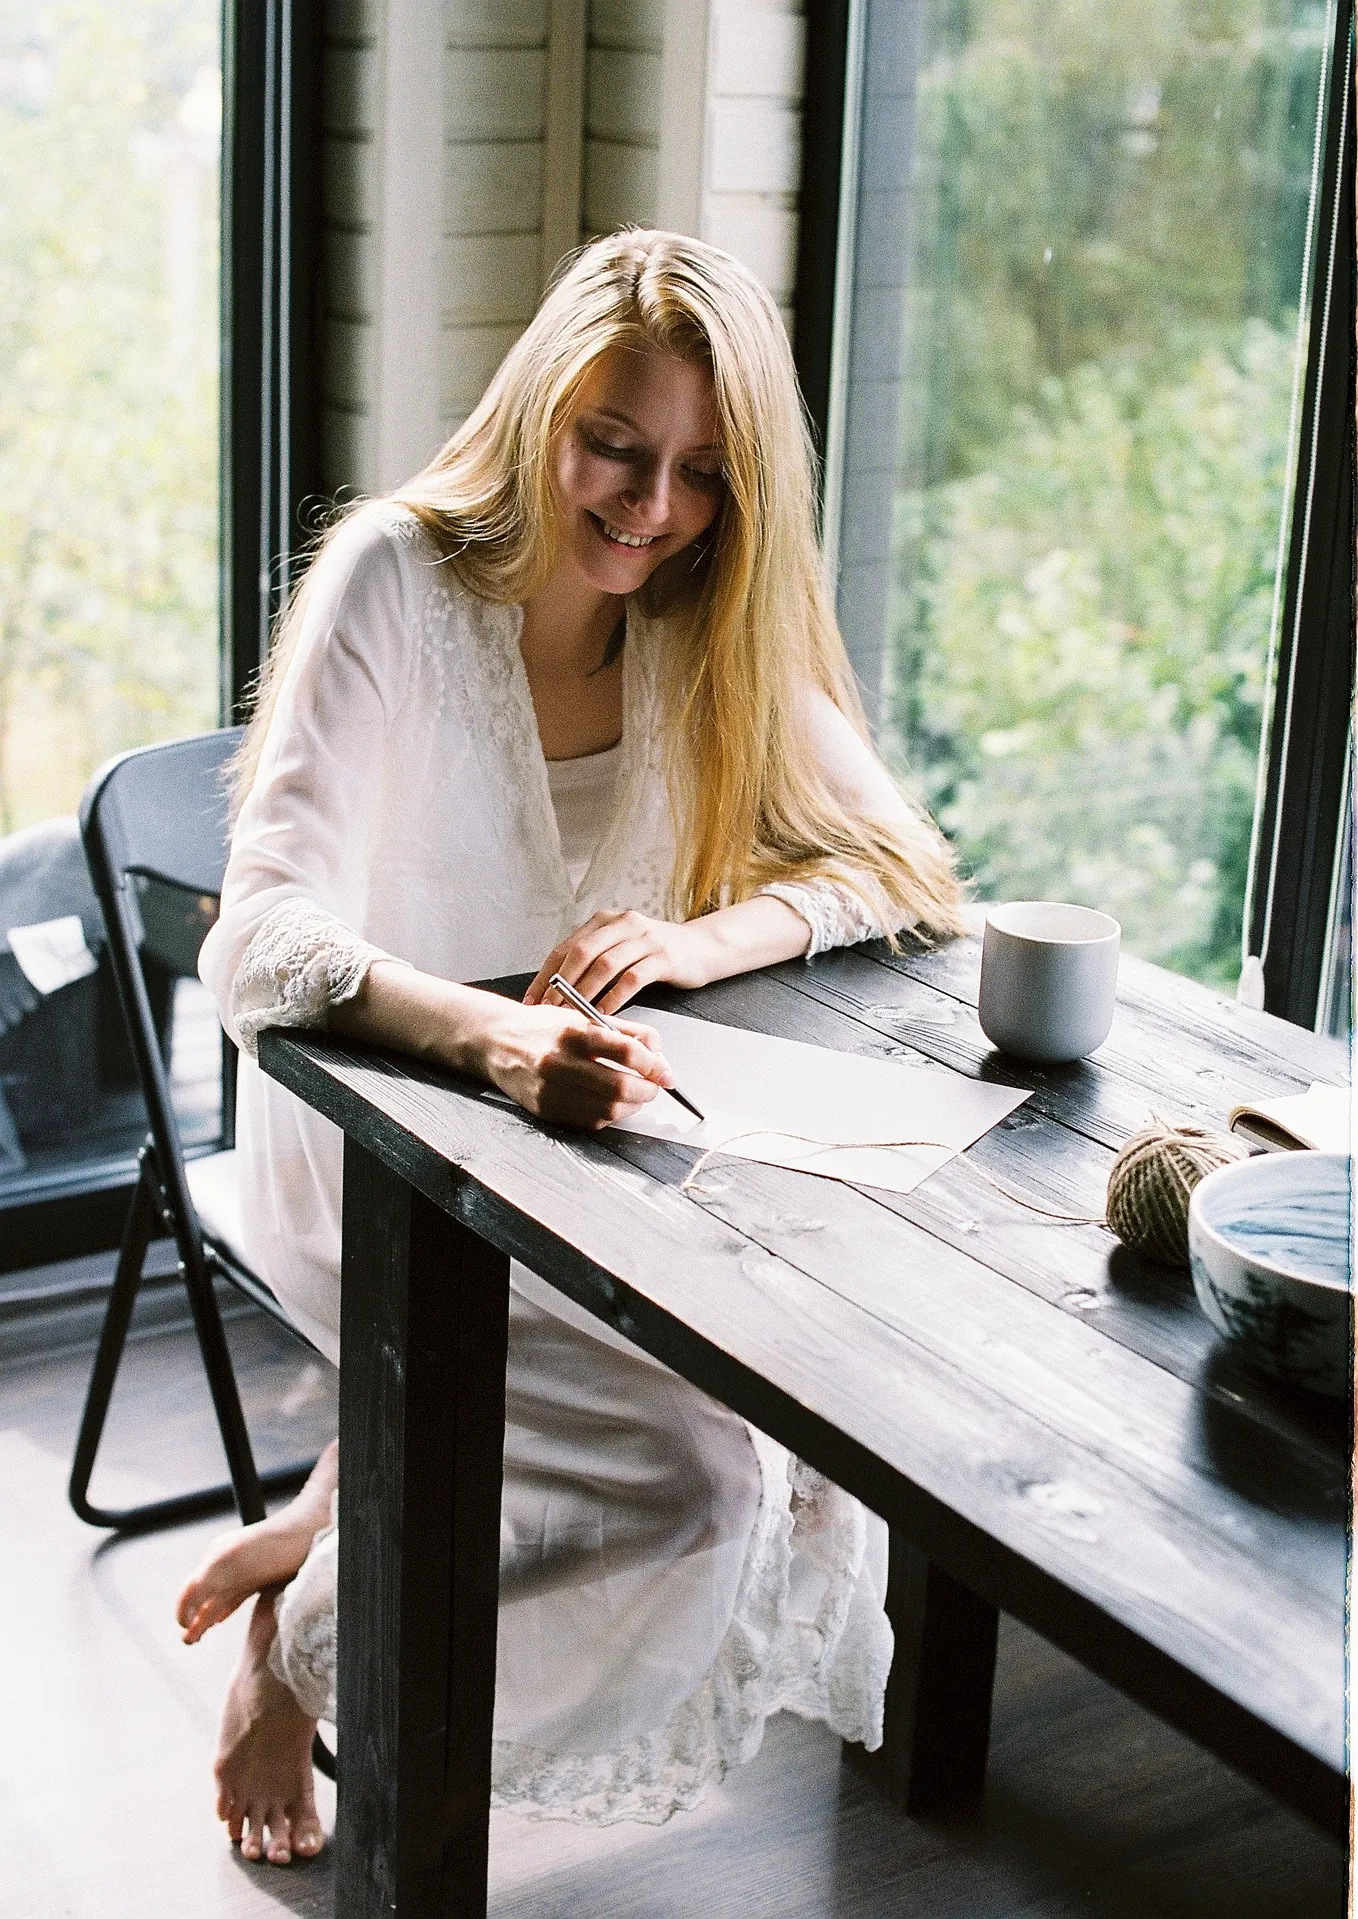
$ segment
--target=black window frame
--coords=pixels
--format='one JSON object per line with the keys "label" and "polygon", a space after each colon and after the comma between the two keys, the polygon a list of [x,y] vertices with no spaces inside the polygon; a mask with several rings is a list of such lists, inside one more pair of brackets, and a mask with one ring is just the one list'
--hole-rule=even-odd
{"label": "black window frame", "polygon": [[267,655],[272,622],[302,566],[322,494],[321,424],[324,309],[322,184],[324,9],[301,0],[224,0],[223,30],[221,502],[220,515],[221,723],[238,724],[248,717],[250,697]]}
{"label": "black window frame", "polygon": [[[1272,718],[1266,737],[1267,770],[1250,885],[1250,951],[1259,954],[1271,898],[1271,927],[1263,962],[1265,1009],[1307,1027],[1334,1015],[1335,994],[1321,1005],[1322,986],[1336,971],[1330,945],[1352,921],[1335,889],[1353,884],[1353,801],[1345,776],[1353,750],[1354,672],[1355,137],[1353,0],[1341,0],[1336,12],[1316,219],[1307,358]],[[822,459],[839,451],[831,444],[836,408],[853,417],[856,385],[880,378],[880,369],[855,370],[854,298],[861,268],[844,246],[846,216],[862,236],[861,179],[846,177],[845,154],[856,166],[859,126],[870,130],[876,93],[892,90],[892,50],[923,1],[904,9],[897,0],[824,0],[808,9],[795,349],[807,411]],[[876,695],[874,658],[855,659],[871,718]],[[873,179],[872,192],[901,190],[896,179]]]}
{"label": "black window frame", "polygon": [[[321,387],[324,312],[322,182],[324,10],[306,0],[222,0],[220,508],[219,715],[224,726],[242,721],[265,656],[273,620],[304,559],[322,490]],[[119,1244],[136,1177],[136,1159],[101,1158],[65,1169],[0,1204],[0,1274],[111,1250]]]}
{"label": "black window frame", "polygon": [[1267,750],[1267,768],[1250,895],[1249,951],[1263,959],[1265,1009],[1309,1028],[1335,1011],[1320,1004],[1327,946],[1336,918],[1335,890],[1346,882],[1339,835],[1354,832],[1351,805],[1345,806],[1346,767],[1351,748],[1354,675],[1355,233],[1354,9],[1351,0],[1337,8],[1316,216],[1307,355],[1292,522]]}

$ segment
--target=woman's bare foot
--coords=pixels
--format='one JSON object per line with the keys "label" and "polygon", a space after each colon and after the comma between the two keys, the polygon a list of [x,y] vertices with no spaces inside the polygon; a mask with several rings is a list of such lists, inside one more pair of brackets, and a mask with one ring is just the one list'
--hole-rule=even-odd
{"label": "woman's bare foot", "polygon": [[293,1857],[312,1858],[322,1850],[325,1839],[315,1806],[311,1751],[316,1722],[308,1718],[288,1688],[268,1668],[267,1655],[276,1632],[275,1601],[271,1593],[257,1598],[244,1648],[225,1701],[214,1770],[218,1786],[217,1812],[245,1859],[288,1865]]}
{"label": "woman's bare foot", "polygon": [[177,1600],[176,1614],[186,1644],[196,1643],[208,1629],[225,1619],[251,1596],[287,1582],[300,1568],[316,1534],[330,1523],[331,1498],[338,1481],[338,1443],[333,1440],[322,1453],[305,1485],[287,1506],[257,1523],[226,1534],[214,1541],[204,1562],[186,1584]]}

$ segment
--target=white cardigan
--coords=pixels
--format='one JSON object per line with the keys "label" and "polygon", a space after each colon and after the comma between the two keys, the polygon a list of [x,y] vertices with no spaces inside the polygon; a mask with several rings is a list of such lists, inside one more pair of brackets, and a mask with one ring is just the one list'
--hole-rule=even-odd
{"label": "white cardigan", "polygon": [[[323,1024],[328,1008],[353,996],[373,958],[387,955],[457,982],[535,970],[556,941],[602,907],[663,914],[676,853],[658,732],[655,665],[664,634],[630,611],[624,661],[622,761],[613,816],[577,889],[566,871],[519,640],[521,609],[484,603],[465,591],[405,510],[374,504],[354,516],[318,561],[301,639],[284,679],[255,780],[236,826],[218,920],[203,946],[199,970],[244,1054],[238,1090],[246,1251],[305,1332],[337,1361],[341,1140],[335,1127],[261,1075],[250,1056],[265,1026]],[[828,698],[811,693],[814,739],[831,779],[847,799],[917,826],[887,774]],[[830,884],[768,887],[809,921],[812,953],[881,931],[854,896]]]}

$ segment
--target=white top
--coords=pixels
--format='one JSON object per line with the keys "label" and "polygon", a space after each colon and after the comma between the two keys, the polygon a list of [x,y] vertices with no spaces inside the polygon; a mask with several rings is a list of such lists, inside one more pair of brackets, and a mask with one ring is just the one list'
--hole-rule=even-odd
{"label": "white top", "polygon": [[546,762],[547,778],[562,854],[573,891],[578,890],[613,814],[622,762],[622,741],[612,747],[590,755]]}
{"label": "white top", "polygon": [[[233,838],[219,916],[199,961],[229,1031],[243,1048],[237,1121],[243,1249],[301,1327],[332,1359],[339,1355],[341,1134],[258,1070],[252,1049],[265,1026],[323,1024],[329,1007],[354,995],[372,958],[385,954],[454,981],[535,971],[550,948],[599,908],[664,913],[675,856],[653,677],[664,634],[630,613],[623,665],[623,739],[614,751],[551,770],[544,760],[519,645],[521,611],[469,596],[405,512],[381,504],[358,512],[316,561],[301,632]],[[884,1614],[885,1528],[856,1504],[516,1263],[511,1286],[493,1782],[496,1801],[598,1819],[664,1819],[758,1749],[767,1716],[785,1708],[827,1721],[841,1737],[877,1745],[892,1637]],[[280,1612],[279,1660],[290,1684],[322,1710],[334,1688],[334,1535],[323,1536]],[[812,695],[816,750],[847,799],[906,811],[877,762],[830,702]],[[875,930],[859,905],[834,886],[776,888],[811,924],[813,950]]]}

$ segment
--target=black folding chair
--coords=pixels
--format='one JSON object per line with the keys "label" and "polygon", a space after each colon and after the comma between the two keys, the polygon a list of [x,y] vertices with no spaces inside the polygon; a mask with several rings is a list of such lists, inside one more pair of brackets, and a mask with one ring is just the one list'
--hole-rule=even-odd
{"label": "black folding chair", "polygon": [[[111,961],[150,1124],[83,1412],[69,1484],[70,1503],[83,1521],[123,1532],[146,1532],[236,1506],[243,1524],[265,1517],[265,1494],[296,1490],[315,1461],[259,1474],[255,1464],[213,1282],[224,1278],[299,1339],[303,1337],[241,1254],[234,1144],[235,1052],[223,1040],[223,1134],[219,1150],[185,1161],[170,1095],[167,1071],[143,973],[142,957],[157,960],[178,978],[194,974],[200,945],[215,918],[229,846],[225,767],[241,743],[241,729],[230,729],[125,753],[96,774],[81,801],[80,824],[92,880],[105,918]],[[130,1507],[109,1509],[90,1502],[89,1486],[150,1242],[160,1230],[174,1239],[226,1457],[228,1482]]]}

